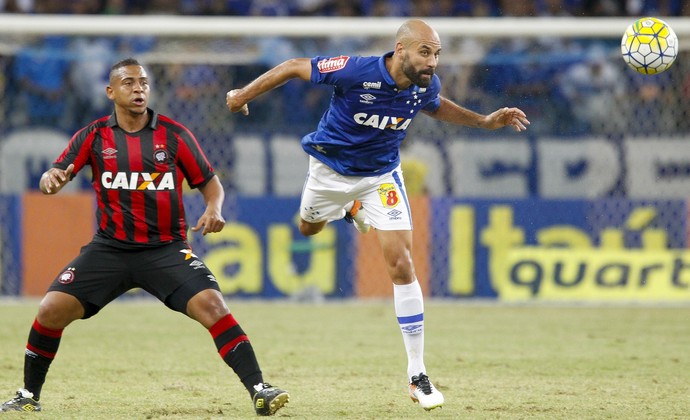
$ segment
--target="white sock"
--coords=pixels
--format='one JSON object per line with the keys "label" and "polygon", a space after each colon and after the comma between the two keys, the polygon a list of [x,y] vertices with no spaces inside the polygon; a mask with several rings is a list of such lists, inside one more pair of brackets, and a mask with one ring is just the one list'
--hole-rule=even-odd
{"label": "white sock", "polygon": [[419,283],[415,278],[415,282],[405,285],[394,285],[394,302],[396,315],[400,326],[406,351],[408,358],[408,366],[407,371],[409,379],[413,376],[426,371],[424,364],[424,324],[423,320],[424,308],[422,291]]}

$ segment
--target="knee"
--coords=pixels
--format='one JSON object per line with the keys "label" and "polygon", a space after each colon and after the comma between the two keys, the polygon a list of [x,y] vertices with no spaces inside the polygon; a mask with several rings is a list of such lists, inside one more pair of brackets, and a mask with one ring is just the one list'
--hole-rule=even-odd
{"label": "knee", "polygon": [[299,225],[299,229],[300,233],[304,236],[312,236],[318,233],[322,230],[325,225],[325,222],[321,223],[309,223],[303,220],[301,220]]}
{"label": "knee", "polygon": [[394,284],[402,285],[409,284],[413,282],[415,278],[414,270],[411,266],[403,267],[399,266],[391,270],[391,278]]}
{"label": "knee", "polygon": [[84,309],[80,302],[73,296],[62,293],[50,292],[44,297],[39,306],[38,313],[36,319],[43,326],[52,329],[62,329],[69,325],[71,322],[84,316]]}
{"label": "knee", "polygon": [[220,293],[215,290],[209,289],[196,294],[188,303],[187,308],[187,315],[202,324],[205,328],[210,328],[219,320],[230,312]]}
{"label": "knee", "polygon": [[388,261],[389,267],[389,272],[392,282],[399,285],[409,284],[413,282],[415,278],[415,272],[413,263],[409,256],[399,255],[398,257]]}

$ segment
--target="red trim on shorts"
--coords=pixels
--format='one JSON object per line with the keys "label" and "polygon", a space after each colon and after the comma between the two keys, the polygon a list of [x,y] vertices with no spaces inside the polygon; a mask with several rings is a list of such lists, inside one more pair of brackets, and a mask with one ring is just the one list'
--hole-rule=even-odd
{"label": "red trim on shorts", "polygon": [[58,338],[62,337],[63,329],[56,330],[54,329],[50,329],[43,326],[35,319],[32,328],[36,330],[39,334],[49,337],[54,338]]}
{"label": "red trim on shorts", "polygon": [[222,318],[213,325],[209,330],[209,331],[214,339],[224,332],[237,325],[238,323],[231,314],[228,314]]}

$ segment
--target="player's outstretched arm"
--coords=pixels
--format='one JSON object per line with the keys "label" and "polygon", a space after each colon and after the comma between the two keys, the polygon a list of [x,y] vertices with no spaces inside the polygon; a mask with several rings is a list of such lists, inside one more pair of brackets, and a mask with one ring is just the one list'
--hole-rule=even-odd
{"label": "player's outstretched arm", "polygon": [[74,170],[74,164],[71,164],[64,170],[56,168],[51,168],[42,174],[39,183],[39,189],[45,194],[55,194],[61,190],[71,179],[72,174]]}
{"label": "player's outstretched arm", "polygon": [[457,104],[446,98],[441,97],[441,104],[437,110],[427,114],[434,118],[443,121],[455,124],[487,129],[493,130],[507,126],[511,126],[517,131],[524,131],[530,123],[523,111],[518,108],[502,108],[488,115],[483,115],[465,108]]}
{"label": "player's outstretched arm", "polygon": [[260,76],[243,88],[231,90],[226,95],[226,103],[230,111],[234,113],[240,112],[244,115],[249,115],[248,103],[260,95],[284,84],[295,77],[309,82],[311,78],[311,59],[307,58],[295,58],[286,61],[273,68]]}

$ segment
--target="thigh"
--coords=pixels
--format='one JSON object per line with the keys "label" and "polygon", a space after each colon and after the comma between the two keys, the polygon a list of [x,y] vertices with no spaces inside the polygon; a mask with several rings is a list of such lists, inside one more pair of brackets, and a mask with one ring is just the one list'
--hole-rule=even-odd
{"label": "thigh", "polygon": [[369,223],[376,229],[382,231],[412,230],[412,225],[411,212],[400,165],[396,169],[386,174],[376,177],[370,177],[364,181],[367,185],[362,185],[363,192],[357,197],[363,204]]}
{"label": "thigh", "polygon": [[48,291],[54,291],[66,293],[78,299],[84,307],[85,312],[83,318],[88,318],[96,314],[100,309],[132,287],[130,280],[129,272],[126,262],[126,251],[92,242],[82,248],[79,255],[66,266],[50,285]]}
{"label": "thigh", "polygon": [[173,310],[186,314],[187,301],[201,291],[208,289],[220,290],[216,278],[201,260],[185,242],[176,242],[162,247],[149,250],[142,254],[142,259],[136,263],[142,268],[136,271],[134,278],[135,284],[155,296]]}

